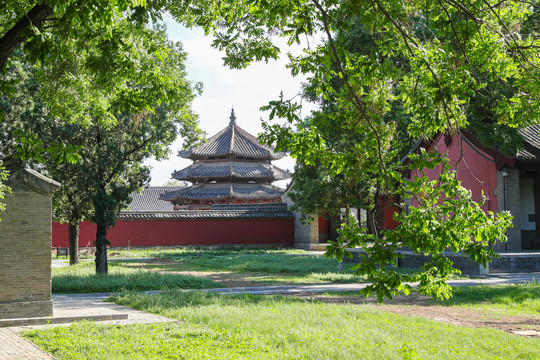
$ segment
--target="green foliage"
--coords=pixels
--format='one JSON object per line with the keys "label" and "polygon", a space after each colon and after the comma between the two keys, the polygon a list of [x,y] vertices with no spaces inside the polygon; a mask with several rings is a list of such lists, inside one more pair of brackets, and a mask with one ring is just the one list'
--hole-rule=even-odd
{"label": "green foliage", "polygon": [[[5,195],[5,194],[10,192],[10,188],[5,185],[4,182],[8,178],[9,172],[4,169],[6,168],[2,166],[3,164],[1,160],[0,161],[0,200],[4,199]],[[0,202],[0,211],[5,210],[5,204],[4,204]]]}
{"label": "green foliage", "polygon": [[110,272],[108,276],[95,273],[94,264],[88,261],[77,265],[61,268],[54,268],[52,271],[52,293],[104,293],[126,291],[142,291],[176,289],[204,289],[222,287],[222,285],[206,278],[185,275],[171,274],[164,274],[138,269],[129,268],[121,266],[114,262],[110,263]]}
{"label": "green foliage", "polygon": [[[460,272],[452,266],[452,261],[445,256],[445,251],[461,252],[473,261],[486,265],[492,257],[498,256],[489,247],[489,242],[495,239],[505,239],[505,231],[512,224],[509,212],[492,213],[483,211],[478,203],[472,201],[470,191],[462,187],[445,159],[433,160],[433,156],[424,152],[418,155],[414,154],[410,156],[410,168],[429,168],[442,163],[441,175],[435,180],[430,180],[424,175],[411,182],[404,182],[405,192],[414,197],[420,206],[410,208],[410,213],[403,212],[397,213],[394,218],[400,223],[396,230],[383,230],[380,238],[368,233],[367,229],[360,227],[357,219],[351,216],[340,230],[340,236],[328,249],[327,256],[341,258],[351,255],[347,248],[360,247],[366,255],[359,264],[354,266],[355,273],[364,275],[374,283],[362,291],[367,295],[375,292],[380,302],[385,297],[390,298],[402,291],[407,294],[411,287],[406,282],[419,282],[418,287],[422,293],[438,299],[448,298],[451,294],[451,288],[446,283],[449,277]],[[404,257],[399,251],[404,245],[417,254],[434,255],[424,266],[420,274],[405,274],[395,271],[391,266],[397,266],[397,259]]]}
{"label": "green foliage", "polygon": [[[94,1],[90,3],[74,0],[49,0],[40,3],[20,1],[15,4],[10,1],[0,1],[0,68],[3,72],[0,87],[2,98],[0,102],[0,131],[3,150],[9,146],[25,159],[34,159],[43,164],[51,159],[58,163],[74,162],[79,159],[77,141],[70,143],[65,137],[50,138],[56,134],[47,131],[50,121],[60,120],[85,128],[96,126],[107,128],[115,125],[119,116],[132,115],[135,125],[141,117],[149,116],[160,105],[168,107],[169,116],[177,116],[179,130],[189,143],[197,139],[196,118],[189,109],[193,86],[185,80],[184,55],[180,45],[168,42],[163,26],[157,24],[165,4],[152,2],[148,7],[145,0]],[[65,215],[72,219],[82,219],[88,211],[86,206],[81,206],[81,212],[72,211]],[[164,157],[164,150],[155,145],[152,151],[158,157]],[[10,122],[11,129],[8,136],[3,130],[1,125]],[[34,10],[39,10],[43,22],[35,18]],[[148,29],[145,25],[151,19],[155,29]],[[88,199],[78,199],[79,203],[88,203]],[[43,129],[38,126],[39,122],[47,123]],[[200,90],[198,83],[193,89]],[[50,156],[44,157],[44,151]]]}
{"label": "green foliage", "polygon": [[[484,1],[441,2],[411,1],[404,2],[360,1],[312,1],[299,4],[297,9],[289,9],[288,19],[307,13],[302,23],[309,22],[311,27],[296,27],[294,21],[288,21],[296,32],[279,25],[282,18],[270,17],[270,22],[283,30],[282,35],[292,41],[298,39],[298,33],[310,35],[317,31],[326,35],[322,43],[304,50],[302,56],[290,57],[291,73],[308,75],[307,97],[323,106],[305,121],[298,116],[298,105],[286,98],[271,102],[265,109],[270,111],[269,117],[286,119],[284,126],[265,123],[263,139],[280,150],[288,151],[299,161],[291,196],[306,217],[327,212],[334,215],[340,207],[368,209],[376,219],[377,210],[391,205],[399,210],[396,219],[402,224],[395,232],[381,231],[372,223],[366,230],[352,220],[343,229],[339,240],[332,245],[328,254],[340,259],[347,254],[346,246],[361,246],[366,254],[356,273],[366,275],[375,283],[365,292],[376,292],[380,300],[407,288],[405,281],[419,280],[421,291],[436,297],[448,297],[451,291],[444,281],[457,270],[443,254],[444,250],[461,251],[474,261],[485,263],[495,254],[489,249],[489,241],[505,241],[504,231],[510,226],[509,214],[485,214],[443,164],[440,178],[433,181],[415,174],[421,169],[443,163],[439,154],[422,155],[420,160],[411,155],[405,169],[398,161],[412,139],[429,139],[441,132],[456,135],[464,128],[479,137],[481,142],[506,154],[512,154],[522,144],[515,127],[532,124],[539,115],[538,96],[539,43],[537,4],[512,1],[491,5]],[[419,276],[399,275],[387,266],[395,263],[399,248],[410,248],[418,253],[434,255]],[[417,207],[406,213],[402,201],[415,195]],[[280,13],[276,4],[265,9],[267,15]],[[412,172],[412,181],[403,181],[402,172]]]}
{"label": "green foliage", "polygon": [[[493,3],[483,0],[436,2],[421,0],[401,1],[362,0],[242,1],[226,0],[221,2],[111,1],[97,0],[90,5],[82,1],[50,0],[43,3],[57,22],[48,20],[31,28],[23,37],[26,41],[24,49],[32,61],[40,65],[38,75],[47,81],[41,95],[55,115],[89,125],[96,118],[99,126],[108,126],[118,120],[119,114],[143,112],[148,109],[147,94],[151,97],[160,94],[175,95],[167,90],[170,78],[154,70],[153,61],[168,53],[159,46],[150,58],[150,66],[142,66],[131,56],[138,49],[154,49],[152,40],[126,36],[119,42],[118,34],[128,35],[141,24],[159,19],[163,10],[188,26],[201,26],[215,37],[214,46],[225,51],[224,63],[233,68],[243,68],[253,61],[275,59],[281,51],[273,41],[280,36],[289,44],[298,43],[305,37],[325,35],[325,42],[305,47],[303,55],[290,57],[290,71],[308,76],[310,96],[333,105],[311,115],[309,127],[298,115],[299,105],[282,98],[269,104],[270,118],[281,117],[288,121],[282,126],[265,124],[265,141],[292,154],[317,179],[338,178],[329,184],[313,182],[297,190],[315,194],[332,187],[332,199],[323,196],[301,203],[308,215],[325,211],[322,206],[335,207],[343,189],[342,205],[374,209],[380,198],[399,206],[410,190],[418,190],[416,194],[433,193],[429,183],[419,178],[408,184],[403,181],[398,156],[406,147],[394,144],[406,133],[406,138],[430,138],[440,131],[455,134],[469,127],[492,143],[498,134],[506,135],[500,151],[509,153],[520,144],[510,129],[531,124],[540,116],[540,45],[537,2],[515,0]],[[472,258],[483,262],[490,254],[485,244],[486,237],[500,235],[508,223],[507,218],[482,217],[467,200],[467,196],[447,177],[442,180],[448,188],[438,188],[461,198],[450,203],[454,210],[434,205],[425,209],[425,214],[413,211],[410,220],[400,213],[400,221],[411,223],[417,230],[427,229],[444,216],[463,211],[473,215],[472,221],[456,219],[448,224],[460,229],[438,228],[437,234],[465,234],[463,241],[452,239],[452,247],[462,249]],[[410,236],[398,241],[390,233],[383,233],[390,243],[379,240],[371,253],[379,267],[367,264],[365,269],[376,281],[375,288],[382,295],[388,295],[400,287],[403,278],[382,269],[397,246],[412,246],[421,252],[437,255],[446,240],[427,236],[409,245]],[[436,256],[423,281],[423,289],[436,296],[448,295],[443,278],[454,271],[444,257]],[[13,6],[1,3],[1,41],[16,21],[27,16],[34,4],[22,1]],[[1,89],[9,93],[13,83],[3,83]],[[475,233],[480,220],[485,220],[488,225]],[[432,280],[435,272],[443,279],[439,283]],[[347,195],[356,192],[359,185],[362,189],[356,198]],[[372,225],[369,229],[377,234],[377,227]],[[489,240],[505,240],[503,236]]]}
{"label": "green foliage", "polygon": [[[54,206],[57,219],[77,225],[82,219],[91,218],[101,231],[96,240],[102,250],[107,243],[106,230],[115,223],[117,213],[129,203],[131,194],[148,183],[150,169],[141,163],[150,156],[161,160],[169,155],[169,145],[181,134],[187,146],[197,140],[201,133],[197,126],[197,116],[193,114],[190,107],[195,91],[187,80],[184,63],[187,56],[179,43],[169,42],[164,28],[160,26],[150,29],[143,26],[136,26],[119,20],[111,29],[111,35],[104,41],[98,37],[86,43],[85,51],[77,54],[77,60],[95,68],[94,77],[102,76],[101,82],[107,81],[107,108],[92,107],[90,112],[83,111],[90,121],[77,117],[77,106],[85,107],[83,96],[95,97],[88,88],[77,88],[79,81],[88,82],[88,74],[82,74],[77,78],[69,77],[70,83],[57,84],[43,79],[55,77],[56,67],[33,67],[20,56],[17,64],[8,68],[6,78],[19,80],[16,92],[3,98],[5,121],[0,129],[7,134],[3,152],[15,151],[21,157],[35,159],[48,175],[64,185],[55,195]],[[76,112],[64,114],[68,123],[52,116],[60,112],[47,94],[67,90],[59,104],[63,106],[70,101],[68,108]],[[97,69],[116,69],[98,75]],[[19,103],[18,98],[26,101]]]}

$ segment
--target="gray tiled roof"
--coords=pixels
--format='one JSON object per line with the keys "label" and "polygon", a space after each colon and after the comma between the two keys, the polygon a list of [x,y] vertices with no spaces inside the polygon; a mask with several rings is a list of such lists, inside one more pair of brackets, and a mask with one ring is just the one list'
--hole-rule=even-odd
{"label": "gray tiled roof", "polygon": [[185,180],[193,182],[199,182],[202,180],[216,180],[227,179],[262,180],[266,182],[270,182],[276,180],[281,180],[290,178],[290,174],[286,171],[270,164],[230,161],[214,163],[203,162],[194,164],[184,169],[176,171],[172,174],[172,177],[179,180]]}
{"label": "gray tiled roof", "polygon": [[533,124],[525,128],[520,128],[519,131],[525,141],[524,145],[522,149],[518,150],[515,157],[519,160],[534,161],[538,161],[540,156],[540,125]]}
{"label": "gray tiled roof", "polygon": [[148,187],[143,190],[141,194],[136,193],[132,194],[132,200],[128,207],[129,208],[123,211],[145,211],[149,212],[160,211],[173,211],[174,207],[172,203],[160,199],[160,195],[164,193],[172,191],[177,191],[183,187]]}
{"label": "gray tiled roof", "polygon": [[277,218],[294,218],[294,214],[288,210],[264,211],[236,210],[179,210],[178,211],[156,212],[122,212],[118,215],[118,219],[123,220],[150,220],[154,219],[163,220],[174,220],[178,219],[189,220],[216,219],[237,219],[258,218],[262,219]]}
{"label": "gray tiled roof", "polygon": [[215,204],[211,205],[211,210],[227,211],[232,210],[238,211],[241,210],[246,211],[244,210],[255,211],[287,211],[288,207],[287,203],[279,202],[281,203],[269,203],[247,204]]}
{"label": "gray tiled roof", "polygon": [[275,153],[271,147],[259,143],[256,137],[255,137],[235,124],[237,123],[232,119],[229,126],[210,138],[207,143],[202,144],[196,147],[191,147],[188,151],[179,151],[179,156],[193,160],[217,158],[244,158],[255,159],[276,160],[282,158],[285,154],[280,152]]}
{"label": "gray tiled roof", "polygon": [[230,184],[215,183],[211,184],[200,184],[188,187],[182,188],[176,191],[164,194],[159,198],[173,202],[189,201],[194,200],[221,200],[225,199],[256,200],[266,200],[279,198],[283,193],[282,189],[270,185],[258,184]]}

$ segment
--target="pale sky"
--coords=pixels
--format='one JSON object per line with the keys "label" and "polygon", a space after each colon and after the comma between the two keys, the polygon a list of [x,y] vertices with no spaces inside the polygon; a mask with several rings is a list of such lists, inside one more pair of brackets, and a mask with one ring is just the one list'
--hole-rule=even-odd
{"label": "pale sky", "polygon": [[[232,70],[222,65],[223,54],[210,46],[212,39],[204,36],[204,32],[199,29],[185,29],[171,19],[167,23],[169,38],[173,41],[181,41],[188,56],[187,64],[188,80],[195,82],[203,82],[205,91],[193,101],[193,109],[199,116],[200,127],[207,132],[208,138],[228,126],[232,106],[234,107],[237,125],[255,136],[262,131],[261,118],[268,119],[268,112],[259,111],[260,106],[268,105],[269,101],[278,99],[282,90],[286,100],[294,97],[300,92],[301,84],[306,79],[299,76],[293,77],[285,66],[288,60],[286,54],[289,50],[299,54],[299,48],[293,49],[288,49],[283,40],[282,55],[278,61],[256,63],[244,70]],[[180,139],[172,145],[172,152],[168,160],[160,161],[150,160],[144,163],[152,166],[151,178],[151,186],[161,186],[171,179],[171,172],[189,166],[192,162],[176,155],[181,148],[182,140]],[[288,157],[274,162],[276,166],[292,171],[294,166],[294,160]],[[309,109],[313,109],[313,105],[304,103],[305,107],[302,111],[302,118],[309,114]],[[273,183],[278,186],[284,187],[288,181]],[[298,95],[294,100],[301,101]]]}

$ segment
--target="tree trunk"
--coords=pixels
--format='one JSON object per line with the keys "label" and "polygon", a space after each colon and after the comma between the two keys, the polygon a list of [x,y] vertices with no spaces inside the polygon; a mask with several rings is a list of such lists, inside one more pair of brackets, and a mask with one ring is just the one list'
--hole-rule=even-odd
{"label": "tree trunk", "polygon": [[26,14],[7,32],[0,38],[0,70],[3,70],[8,58],[12,52],[26,40],[29,34],[28,32],[31,25],[40,28],[45,19],[52,14],[53,9],[44,3],[36,5]]}
{"label": "tree trunk", "polygon": [[376,209],[372,209],[374,210],[367,210],[367,226],[369,233],[374,234],[377,238],[379,235],[378,236],[379,231],[378,230]]}
{"label": "tree trunk", "polygon": [[96,267],[96,273],[101,274],[108,274],[107,248],[108,240],[106,239],[107,227],[102,225],[98,224],[97,223],[96,244],[95,242],[96,248],[96,257],[95,261]]}
{"label": "tree trunk", "polygon": [[79,237],[79,223],[78,221],[75,223],[69,222],[68,230],[69,238],[69,253],[70,265],[74,265],[79,263],[78,253]]}

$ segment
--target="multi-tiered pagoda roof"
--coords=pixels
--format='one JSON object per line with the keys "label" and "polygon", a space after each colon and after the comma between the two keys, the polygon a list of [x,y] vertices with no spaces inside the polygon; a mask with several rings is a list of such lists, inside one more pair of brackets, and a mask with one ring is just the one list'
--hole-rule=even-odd
{"label": "multi-tiered pagoda roof", "polygon": [[270,147],[259,143],[257,138],[245,131],[236,124],[234,109],[231,113],[229,126],[210,138],[207,142],[188,150],[179,152],[179,156],[195,161],[192,165],[184,169],[176,171],[171,175],[174,179],[190,182],[194,185],[162,194],[160,198],[172,202],[177,209],[209,208],[213,204],[255,203],[280,202],[283,190],[270,184],[274,181],[290,178],[290,173],[271,164],[271,160],[281,159],[285,155],[280,152],[276,152]]}

